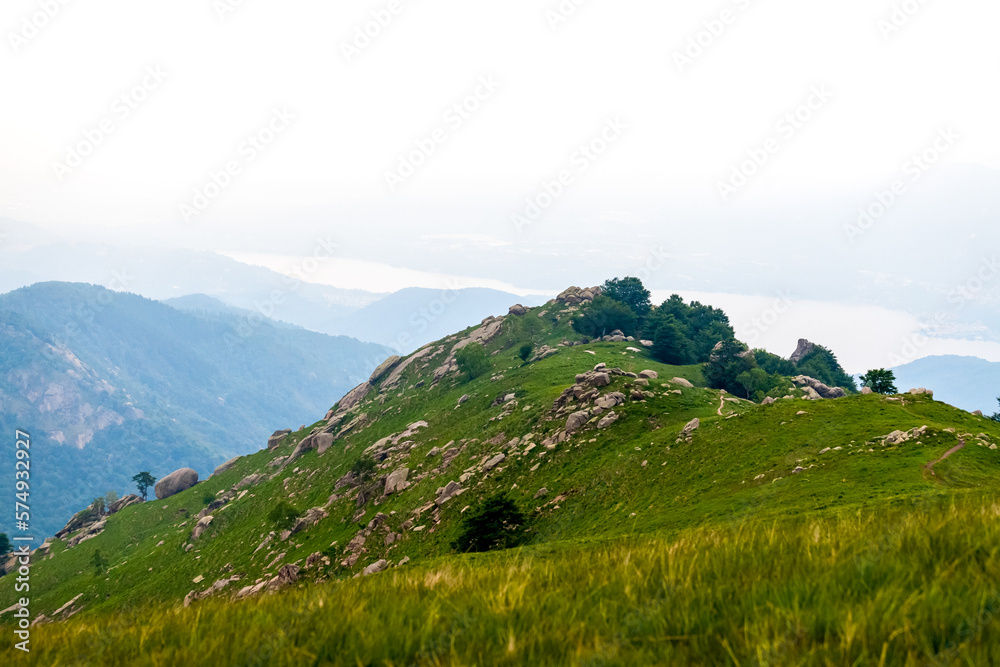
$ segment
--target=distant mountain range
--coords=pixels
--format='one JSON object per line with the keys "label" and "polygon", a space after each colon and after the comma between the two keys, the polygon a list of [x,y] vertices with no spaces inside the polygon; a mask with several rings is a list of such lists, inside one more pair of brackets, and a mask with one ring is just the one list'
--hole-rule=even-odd
{"label": "distant mountain range", "polygon": [[946,355],[942,356],[930,356],[892,369],[895,374],[897,387],[902,393],[912,388],[924,387],[935,391],[935,398],[968,411],[982,410],[987,416],[999,411],[997,399],[1000,394],[1000,363],[992,362],[976,357]]}
{"label": "distant mountain range", "polygon": [[[185,464],[206,476],[223,460],[259,449],[275,429],[297,426],[328,409],[341,395],[365,379],[392,351],[385,347],[345,337],[334,337],[260,319],[251,319],[213,299],[187,298],[183,304],[201,308],[185,311],[135,295],[83,284],[42,283],[0,296],[0,432],[13,434],[16,428],[32,432],[33,515],[37,529],[49,535],[62,526],[74,510],[112,488],[121,494],[134,490],[130,477],[143,469],[159,477]],[[0,477],[0,493],[10,497],[13,476]],[[9,532],[11,516],[0,517],[0,532]]]}

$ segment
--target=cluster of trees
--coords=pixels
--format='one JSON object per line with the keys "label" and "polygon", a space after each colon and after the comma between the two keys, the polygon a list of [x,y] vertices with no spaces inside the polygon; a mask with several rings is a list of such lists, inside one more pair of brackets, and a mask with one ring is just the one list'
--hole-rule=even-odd
{"label": "cluster of trees", "polygon": [[633,336],[653,341],[652,355],[665,364],[682,365],[708,362],[713,348],[718,342],[736,337],[727,316],[722,310],[693,301],[687,304],[679,295],[673,295],[658,307],[652,305],[650,293],[637,277],[608,279],[602,286],[602,294],[585,307],[573,322],[574,330],[583,335],[594,338],[606,335],[615,330],[620,330],[627,336]]}
{"label": "cluster of trees", "polygon": [[705,378],[709,385],[758,402],[767,396],[781,396],[787,388],[787,376],[807,375],[831,386],[841,387],[850,392],[857,391],[854,379],[842,368],[833,352],[820,345],[796,363],[762,350],[750,350],[736,338],[728,317],[722,310],[694,301],[687,303],[676,293],[657,307],[652,305],[650,293],[637,277],[624,277],[606,281],[602,287],[602,294],[582,309],[573,322],[574,330],[593,339],[617,329],[628,335],[654,342],[651,351],[656,360],[673,365],[705,364]]}

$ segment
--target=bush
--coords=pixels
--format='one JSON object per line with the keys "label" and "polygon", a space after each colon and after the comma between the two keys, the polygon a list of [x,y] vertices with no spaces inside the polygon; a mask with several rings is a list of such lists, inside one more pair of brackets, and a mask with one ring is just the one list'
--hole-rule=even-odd
{"label": "bush", "polygon": [[523,535],[523,528],[527,521],[526,517],[506,494],[500,493],[486,499],[474,510],[462,520],[460,536],[451,544],[453,548],[461,552],[483,552],[495,549],[504,549],[519,545]]}
{"label": "bush", "polygon": [[617,329],[622,331],[626,336],[634,335],[637,327],[638,318],[635,312],[627,305],[602,295],[597,297],[581,311],[580,315],[573,320],[572,326],[577,333],[594,338],[599,338]]}
{"label": "bush", "polygon": [[531,343],[525,343],[520,347],[518,352],[518,356],[523,362],[527,362],[527,361],[532,354],[534,350],[534,345]]}
{"label": "bush", "polygon": [[215,495],[207,491],[202,497],[202,501],[204,505],[208,505],[215,500]]}
{"label": "bush", "polygon": [[471,343],[457,352],[456,357],[456,361],[460,370],[465,376],[466,381],[470,381],[487,373],[491,367],[490,362],[485,349],[481,344]]}
{"label": "bush", "polygon": [[376,469],[376,464],[374,460],[369,457],[361,457],[352,465],[350,472],[357,478],[359,482],[363,483],[370,479],[373,476]]}
{"label": "bush", "polygon": [[282,500],[277,503],[268,514],[267,518],[280,529],[289,529],[293,527],[300,515],[299,511],[287,501]]}

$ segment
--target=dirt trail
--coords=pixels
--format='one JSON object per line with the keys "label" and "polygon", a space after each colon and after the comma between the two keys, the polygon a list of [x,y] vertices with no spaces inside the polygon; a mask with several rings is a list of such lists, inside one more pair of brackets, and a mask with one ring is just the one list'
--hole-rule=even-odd
{"label": "dirt trail", "polygon": [[929,463],[925,465],[925,469],[929,472],[931,476],[936,476],[936,475],[933,469],[935,465],[943,461],[953,454],[964,448],[966,443],[964,439],[960,439],[959,444],[953,447],[937,460]]}
{"label": "dirt trail", "polygon": [[723,416],[722,409],[725,403],[725,395],[723,394],[721,395],[720,396],[720,405],[717,411],[718,416]]}

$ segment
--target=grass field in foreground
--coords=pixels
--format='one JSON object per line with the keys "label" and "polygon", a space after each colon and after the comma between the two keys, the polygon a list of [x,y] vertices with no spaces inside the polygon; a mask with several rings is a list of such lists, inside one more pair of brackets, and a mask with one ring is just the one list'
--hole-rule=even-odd
{"label": "grass field in foreground", "polygon": [[[972,491],[927,494],[891,509],[846,511],[826,518],[751,519],[721,528],[692,528],[669,537],[657,534],[614,540],[581,540],[484,555],[431,559],[373,576],[309,587],[239,603],[212,600],[186,609],[174,606],[142,610],[142,620],[127,612],[36,627],[31,662],[46,665],[570,665],[987,665],[1000,663],[1000,553],[1000,496]],[[9,665],[12,650],[1,657]]]}

